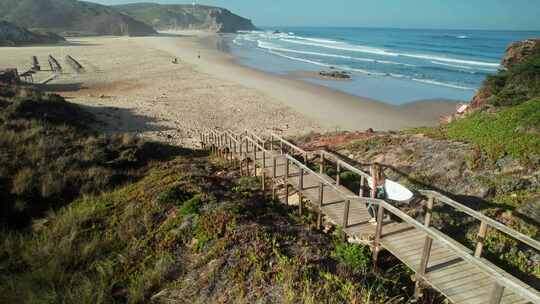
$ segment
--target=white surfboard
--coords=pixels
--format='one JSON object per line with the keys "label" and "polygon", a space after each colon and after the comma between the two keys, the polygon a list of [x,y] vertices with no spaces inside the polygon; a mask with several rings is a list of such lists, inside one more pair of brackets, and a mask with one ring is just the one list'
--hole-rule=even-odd
{"label": "white surfboard", "polygon": [[[401,202],[408,201],[414,197],[413,193],[408,189],[396,182],[386,179],[385,182],[385,189],[387,196],[387,198],[394,201]],[[368,176],[367,181],[370,188],[371,188],[372,184],[372,178]]]}

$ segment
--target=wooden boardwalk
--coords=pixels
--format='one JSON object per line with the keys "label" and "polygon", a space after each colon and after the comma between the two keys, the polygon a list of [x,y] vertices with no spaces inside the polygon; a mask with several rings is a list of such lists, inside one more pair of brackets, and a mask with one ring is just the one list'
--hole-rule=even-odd
{"label": "wooden boardwalk", "polygon": [[[519,240],[539,251],[539,242],[518,233],[482,215],[477,215],[482,222],[479,233],[479,240],[475,253],[440,232],[430,227],[431,217],[431,209],[435,200],[442,201],[460,208],[459,204],[437,193],[425,192],[428,196],[427,207],[428,211],[424,223],[420,223],[386,202],[364,197],[363,192],[355,193],[341,185],[339,181],[320,172],[315,172],[307,166],[307,152],[274,135],[267,150],[268,142],[252,134],[238,135],[228,132],[210,131],[201,136],[202,143],[224,158],[238,163],[242,171],[260,176],[265,186],[271,180],[274,196],[278,187],[282,187],[281,198],[287,205],[292,194],[299,196],[299,211],[302,212],[304,201],[310,202],[311,208],[319,212],[319,226],[325,221],[341,226],[350,240],[367,244],[373,247],[375,261],[380,250],[386,249],[416,273],[417,281],[429,285],[449,299],[452,303],[475,303],[504,304],[540,303],[540,292],[518,280],[481,257],[483,243],[488,225],[513,234]],[[378,219],[379,225],[374,225],[368,222],[371,218],[366,207],[369,202],[379,205]],[[368,175],[336,158],[338,171],[344,167],[359,174],[362,185]],[[321,151],[321,167],[325,162],[325,155],[330,158],[330,154]],[[392,221],[385,213],[400,217],[400,222]],[[287,151],[298,153],[303,162],[290,155]],[[464,206],[462,211],[475,215],[473,211]],[[421,284],[417,284],[417,294],[421,293]]]}

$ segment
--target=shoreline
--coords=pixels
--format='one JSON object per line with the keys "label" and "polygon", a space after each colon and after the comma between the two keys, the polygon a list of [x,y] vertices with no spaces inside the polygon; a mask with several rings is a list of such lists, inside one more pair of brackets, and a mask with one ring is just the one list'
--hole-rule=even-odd
{"label": "shoreline", "polygon": [[[352,95],[341,91],[305,81],[293,76],[282,76],[255,69],[241,64],[236,56],[223,50],[227,47],[218,35],[206,32],[187,31],[167,32],[168,39],[174,39],[174,35],[179,35],[179,39],[190,35],[190,42],[183,41],[178,44],[175,51],[171,46],[161,48],[173,54],[182,55],[189,62],[197,65],[199,71],[224,79],[230,80],[262,92],[301,113],[321,123],[324,127],[335,130],[337,128],[352,131],[361,131],[371,128],[375,130],[397,130],[422,126],[432,126],[438,124],[440,116],[454,113],[457,101],[439,100],[424,101],[420,100],[401,105],[393,105],[369,98]],[[200,50],[203,55],[202,60],[194,61],[190,50]]]}
{"label": "shoreline", "polygon": [[[227,128],[239,131],[249,129],[258,132],[273,130],[286,136],[339,130],[362,131],[371,128],[375,130],[393,130],[437,124],[439,115],[455,111],[455,103],[424,101],[413,104],[394,106],[366,98],[361,98],[288,76],[273,75],[241,65],[233,55],[223,52],[225,47],[216,34],[193,31],[149,37],[84,37],[70,38],[64,45],[3,48],[0,67],[15,67],[22,71],[30,68],[30,56],[37,56],[44,65],[48,55],[52,53],[64,66],[64,70],[60,77],[44,87],[48,91],[58,93],[70,101],[81,105],[94,114],[100,123],[98,129],[110,132],[122,132],[174,144],[193,146],[197,144],[197,132],[202,128]],[[62,61],[67,54],[77,59],[87,69],[83,74],[74,71]],[[35,75],[36,82],[49,77],[50,72],[41,72]],[[176,56],[179,60],[178,65],[171,62]]]}

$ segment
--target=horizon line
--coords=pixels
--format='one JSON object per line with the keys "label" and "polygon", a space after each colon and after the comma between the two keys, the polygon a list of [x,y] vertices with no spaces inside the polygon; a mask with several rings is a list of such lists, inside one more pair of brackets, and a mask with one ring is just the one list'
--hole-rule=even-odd
{"label": "horizon line", "polygon": [[272,27],[277,28],[281,27],[298,28],[352,28],[377,29],[385,29],[408,30],[437,30],[476,31],[492,31],[521,32],[540,32],[540,28],[538,29],[498,29],[466,28],[434,28],[408,27],[396,27],[374,26],[357,26],[353,25],[341,26],[310,25],[309,25],[256,25],[256,27]]}

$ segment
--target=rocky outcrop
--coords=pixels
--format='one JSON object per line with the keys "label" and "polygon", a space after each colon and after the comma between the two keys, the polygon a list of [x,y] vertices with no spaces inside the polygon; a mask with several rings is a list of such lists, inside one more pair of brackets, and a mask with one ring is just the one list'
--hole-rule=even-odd
{"label": "rocky outcrop", "polygon": [[320,74],[319,75],[323,77],[329,78],[342,80],[346,80],[351,79],[351,74],[345,71],[322,71],[318,73]]}
{"label": "rocky outcrop", "polygon": [[93,3],[73,0],[0,0],[0,19],[8,21],[20,26],[33,30],[35,29],[49,31],[65,36],[90,35],[123,35],[136,36],[151,35],[156,33],[154,29],[149,26],[126,15],[122,14],[111,8],[106,6]]}
{"label": "rocky outcrop", "polygon": [[54,43],[66,40],[64,38],[58,35],[51,33],[45,33],[33,32],[26,29],[5,21],[0,21],[0,46],[12,46],[32,44],[45,43]]}
{"label": "rocky outcrop", "polygon": [[535,200],[525,204],[521,207],[517,209],[517,212],[523,216],[524,217],[534,222],[535,224],[540,225],[540,197]]}
{"label": "rocky outcrop", "polygon": [[540,48],[540,39],[530,39],[522,41],[514,42],[507,48],[506,53],[501,63],[505,68],[509,69],[517,63],[522,61],[532,54],[533,54],[536,49]]}
{"label": "rocky outcrop", "polygon": [[[502,60],[501,65],[507,69],[511,69],[517,64],[527,59],[531,55],[536,53],[540,48],[540,39],[527,39],[529,40],[520,41],[512,43],[507,49],[505,55]],[[481,108],[490,103],[490,102],[494,97],[493,87],[485,84],[477,91],[471,102],[471,109],[476,109]]]}
{"label": "rocky outcrop", "polygon": [[250,20],[239,16],[232,13],[226,9],[216,7],[196,5],[163,5],[152,3],[141,3],[139,4],[131,4],[114,6],[116,9],[136,19],[154,27],[156,30],[182,30],[189,29],[206,30],[223,33],[228,33],[243,30],[255,30],[256,28]]}
{"label": "rocky outcrop", "polygon": [[470,104],[472,109],[476,109],[482,107],[488,103],[490,97],[492,97],[492,94],[490,90],[486,88],[482,87],[481,87],[475,94]]}

